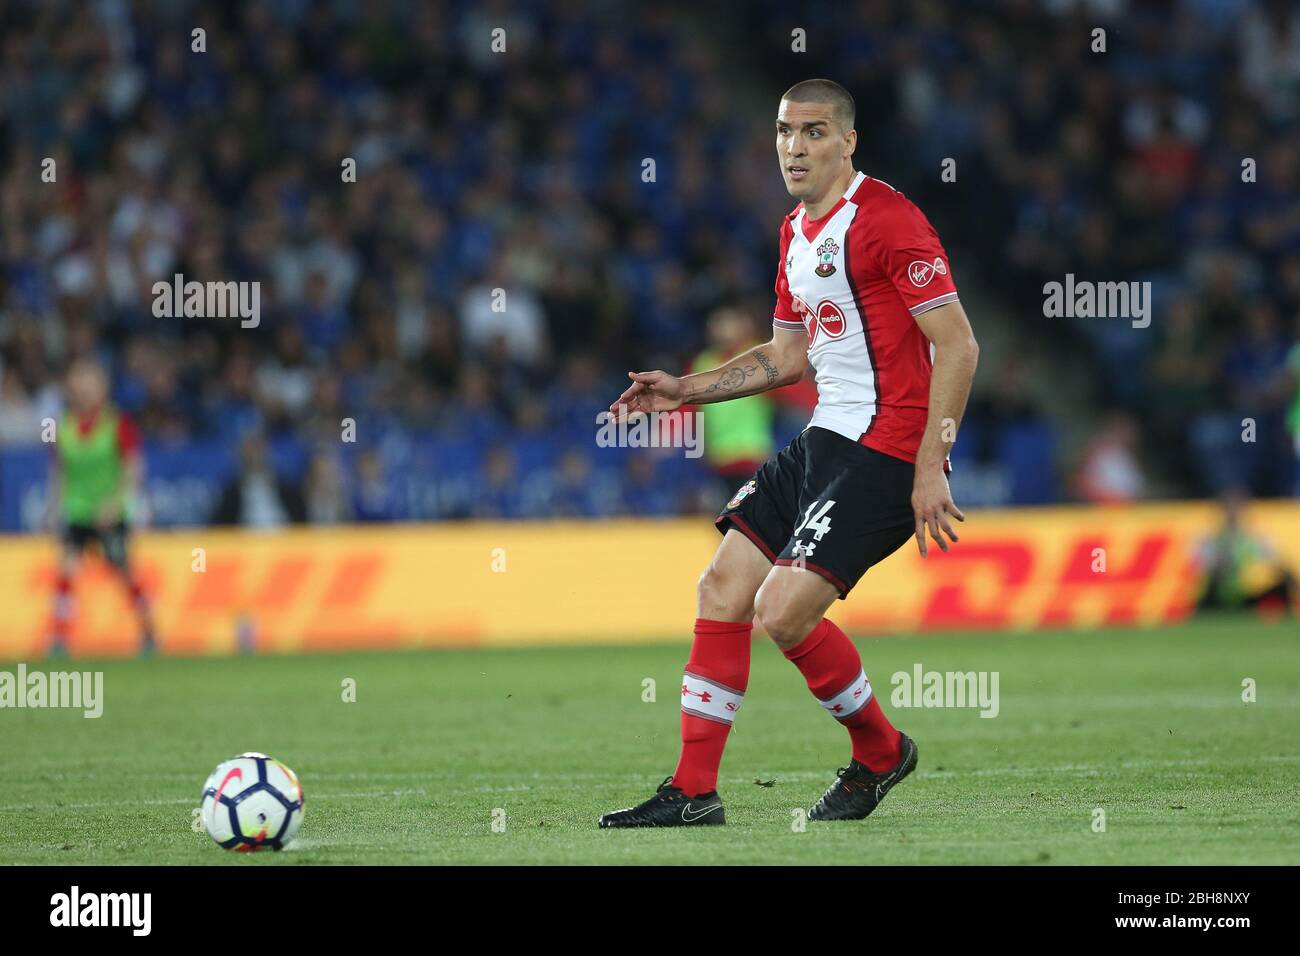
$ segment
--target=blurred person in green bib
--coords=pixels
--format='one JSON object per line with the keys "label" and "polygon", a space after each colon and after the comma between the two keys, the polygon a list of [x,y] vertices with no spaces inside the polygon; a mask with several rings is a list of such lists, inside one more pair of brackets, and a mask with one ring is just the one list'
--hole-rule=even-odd
{"label": "blurred person in green bib", "polygon": [[84,552],[92,545],[115,570],[127,591],[140,627],[142,653],[151,653],[156,641],[148,601],[131,570],[128,555],[130,505],[140,486],[142,472],[139,434],[131,420],[108,401],[108,378],[100,367],[87,361],[78,361],[69,368],[66,379],[67,409],[56,425],[51,474],[49,513],[57,529],[61,547],[54,607],[51,655],[66,654],[73,611],[72,584]]}
{"label": "blurred person in green bib", "polygon": [[[772,398],[764,393],[710,406],[703,414],[704,457],[712,472],[730,487],[736,480],[749,478],[773,453],[772,427],[776,409]],[[749,315],[733,307],[719,307],[711,314],[707,324],[708,348],[697,356],[689,370],[693,373],[718,367],[760,342]]]}

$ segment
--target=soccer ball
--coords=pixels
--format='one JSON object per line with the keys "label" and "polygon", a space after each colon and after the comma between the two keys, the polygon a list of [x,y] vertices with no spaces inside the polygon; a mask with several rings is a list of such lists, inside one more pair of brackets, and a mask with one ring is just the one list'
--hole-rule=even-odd
{"label": "soccer ball", "polygon": [[247,752],[220,764],[207,779],[202,792],[200,817],[207,832],[222,848],[244,852],[266,849],[281,850],[291,842],[299,829],[303,815],[304,795],[297,777],[286,765],[261,753]]}

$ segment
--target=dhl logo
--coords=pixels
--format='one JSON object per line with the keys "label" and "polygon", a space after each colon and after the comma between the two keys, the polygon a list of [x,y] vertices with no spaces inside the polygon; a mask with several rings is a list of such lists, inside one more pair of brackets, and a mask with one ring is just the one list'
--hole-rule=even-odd
{"label": "dhl logo", "polygon": [[[1186,537],[1162,531],[1133,535],[1080,534],[1051,546],[1023,535],[968,537],[948,553],[932,551],[929,560],[908,562],[907,571],[912,577],[915,600],[891,613],[859,599],[846,609],[845,626],[869,630],[995,630],[1169,623],[1187,616],[1194,602],[1197,574]],[[895,565],[889,580],[906,587]]]}
{"label": "dhl logo", "polygon": [[[208,531],[195,533],[207,546],[206,571],[192,571],[190,533],[144,534],[136,543],[136,565],[155,609],[162,649],[169,653],[233,653],[242,627],[250,628],[259,649],[281,651],[403,646],[681,641],[693,618],[696,578],[718,544],[716,532],[696,519],[664,522],[530,522],[294,531],[271,537]],[[1180,620],[1190,612],[1197,586],[1196,545],[1216,528],[1216,512],[1207,505],[1159,505],[1102,512],[1067,508],[971,515],[958,546],[922,561],[910,544],[870,571],[831,616],[853,634],[1154,625]],[[48,636],[55,574],[55,552],[48,540],[0,537],[0,660],[41,654]],[[88,561],[75,588],[74,654],[130,653],[135,647],[134,619],[124,591],[106,565]],[[1255,505],[1253,522],[1293,567],[1300,568],[1300,508],[1293,504]],[[641,568],[634,588],[619,575],[633,551]]]}
{"label": "dhl logo", "polygon": [[[202,572],[167,570],[156,560],[136,561],[136,571],[156,613],[167,651],[182,653],[216,652],[238,644],[245,626],[259,646],[277,650],[401,644],[408,630],[399,614],[385,610],[379,598],[382,581],[391,568],[383,556],[374,552],[346,552],[336,555],[289,552],[259,562],[235,554],[213,555]],[[87,561],[73,592],[77,610],[71,634],[72,649],[79,653],[125,651],[135,645],[134,618],[123,589],[114,573],[98,561]],[[32,594],[52,595],[56,569],[52,562],[34,567],[30,580]]]}

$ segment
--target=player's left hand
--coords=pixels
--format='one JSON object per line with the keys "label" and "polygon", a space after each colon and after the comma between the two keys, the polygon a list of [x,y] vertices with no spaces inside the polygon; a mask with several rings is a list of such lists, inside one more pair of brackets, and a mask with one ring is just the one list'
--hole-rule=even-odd
{"label": "player's left hand", "polygon": [[681,379],[660,370],[646,372],[628,372],[632,384],[609,409],[612,421],[617,422],[636,413],[666,412],[674,410],[682,405],[685,394],[685,387]]}
{"label": "player's left hand", "polygon": [[926,530],[944,552],[949,551],[949,545],[943,534],[954,543],[960,539],[947,518],[954,517],[959,521],[964,521],[964,515],[954,503],[947,478],[941,466],[923,468],[918,465],[914,480],[914,488],[911,501],[915,518],[915,533],[920,555],[924,558],[928,556],[928,544],[926,538]]}

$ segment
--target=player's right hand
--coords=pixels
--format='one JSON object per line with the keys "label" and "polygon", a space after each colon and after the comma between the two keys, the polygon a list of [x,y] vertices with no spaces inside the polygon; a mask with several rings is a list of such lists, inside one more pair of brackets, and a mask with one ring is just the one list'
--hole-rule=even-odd
{"label": "player's right hand", "polygon": [[643,413],[671,411],[682,405],[686,387],[682,380],[661,370],[648,372],[628,372],[629,377],[633,383],[608,410],[615,422],[638,411]]}
{"label": "player's right hand", "polygon": [[926,558],[928,554],[926,530],[944,552],[949,551],[949,544],[944,535],[955,544],[960,538],[947,519],[950,515],[960,521],[966,520],[964,514],[953,501],[947,477],[941,466],[925,467],[918,465],[915,471],[913,494],[911,500],[915,521],[915,534],[921,558]]}

